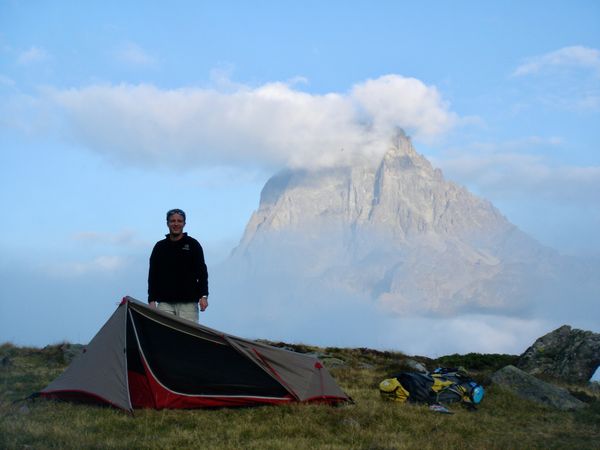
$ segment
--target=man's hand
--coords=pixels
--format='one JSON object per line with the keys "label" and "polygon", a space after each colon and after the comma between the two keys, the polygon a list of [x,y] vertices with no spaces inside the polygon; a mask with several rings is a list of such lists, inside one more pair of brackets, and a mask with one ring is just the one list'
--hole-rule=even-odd
{"label": "man's hand", "polygon": [[156,308],[157,307],[156,302],[157,301],[151,301],[150,303],[149,301],[149,306],[153,308]]}
{"label": "man's hand", "polygon": [[199,302],[200,310],[201,312],[205,311],[208,306],[208,300],[207,296],[203,296],[203,298],[202,296]]}

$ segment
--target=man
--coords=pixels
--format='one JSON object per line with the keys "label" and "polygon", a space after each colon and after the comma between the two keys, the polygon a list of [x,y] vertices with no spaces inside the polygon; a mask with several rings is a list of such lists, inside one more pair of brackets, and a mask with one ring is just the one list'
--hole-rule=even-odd
{"label": "man", "polygon": [[183,232],[186,222],[186,213],[180,209],[173,209],[168,211],[166,216],[169,232],[163,240],[157,242],[152,251],[150,258],[148,281],[148,301],[150,305],[164,311],[192,321],[198,322],[199,316],[199,309],[204,312],[208,306],[208,273],[204,258],[203,250],[198,241]]}

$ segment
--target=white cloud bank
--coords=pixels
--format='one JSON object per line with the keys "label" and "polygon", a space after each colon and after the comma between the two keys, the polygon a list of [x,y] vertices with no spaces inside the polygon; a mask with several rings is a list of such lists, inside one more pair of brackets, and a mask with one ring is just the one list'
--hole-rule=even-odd
{"label": "white cloud bank", "polygon": [[210,88],[188,88],[165,90],[152,85],[97,85],[74,89],[49,91],[50,99],[63,110],[69,132],[80,144],[104,154],[113,160],[135,165],[180,168],[192,166],[256,166],[279,167],[283,166],[304,167],[327,165],[358,156],[379,157],[381,141],[386,143],[394,127],[401,127],[417,138],[435,138],[453,127],[458,120],[436,88],[413,78],[407,78],[396,75],[388,75],[357,84],[347,93],[309,94],[296,89],[290,84],[275,82],[253,88],[237,85],[225,92]]}

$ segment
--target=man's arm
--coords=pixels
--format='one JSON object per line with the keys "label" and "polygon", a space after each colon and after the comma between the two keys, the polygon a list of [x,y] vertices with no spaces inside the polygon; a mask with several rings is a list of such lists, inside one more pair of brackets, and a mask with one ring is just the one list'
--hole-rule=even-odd
{"label": "man's arm", "polygon": [[151,307],[156,307],[156,301],[158,300],[156,297],[156,289],[158,281],[157,276],[157,265],[158,249],[157,251],[158,242],[154,247],[151,254],[149,261],[148,284],[148,302]]}
{"label": "man's arm", "polygon": [[197,251],[197,257],[195,266],[196,272],[196,277],[198,281],[198,289],[199,297],[207,296],[209,295],[208,284],[208,273],[207,266],[205,262],[203,250],[200,244],[198,244]]}
{"label": "man's arm", "polygon": [[200,310],[203,311],[208,307],[208,297],[209,293],[208,286],[208,273],[207,266],[205,262],[202,246],[198,243],[196,250],[195,267],[195,272],[197,283],[197,293],[199,298],[199,302]]}

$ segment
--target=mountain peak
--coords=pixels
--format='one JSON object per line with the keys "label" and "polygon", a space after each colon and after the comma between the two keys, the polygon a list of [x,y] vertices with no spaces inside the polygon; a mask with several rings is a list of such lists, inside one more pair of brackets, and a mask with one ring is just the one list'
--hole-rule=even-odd
{"label": "mountain peak", "polygon": [[446,234],[466,234],[470,232],[481,232],[490,227],[494,229],[505,229],[511,226],[490,203],[471,194],[465,189],[444,179],[441,170],[433,168],[429,161],[415,151],[410,138],[399,128],[388,143],[389,147],[376,168],[366,164],[325,168],[316,170],[294,169],[283,170],[269,179],[262,190],[259,208],[251,218],[242,241],[242,247],[250,243],[255,235],[274,230],[306,230],[311,227],[316,230],[333,224],[340,229],[363,227],[374,227],[404,241],[408,235],[439,233]]}
{"label": "mountain peak", "polygon": [[403,129],[397,128],[394,134],[390,140],[390,144],[389,148],[388,153],[396,154],[409,155],[416,155],[416,151],[415,151],[410,138]]}
{"label": "mountain peak", "polygon": [[[446,312],[472,304],[485,309],[506,307],[511,300],[497,285],[502,280],[528,276],[512,273],[523,260],[533,261],[540,255],[540,245],[510,224],[490,202],[475,196],[463,188],[443,178],[441,171],[434,169],[426,158],[416,152],[409,137],[399,129],[388,143],[389,147],[377,166],[362,164],[315,170],[285,170],[271,178],[264,187],[259,208],[251,217],[239,246],[234,250],[233,257],[251,260],[254,271],[264,267],[284,267],[294,276],[303,276],[345,289],[376,299],[384,308],[399,312],[409,309]],[[513,289],[510,283],[501,289]]]}
{"label": "mountain peak", "polygon": [[[389,143],[388,148],[382,159],[379,171],[387,169],[393,171],[398,171],[414,169],[420,169],[429,177],[434,176],[434,169],[426,158],[416,152],[410,138],[402,129],[398,128]],[[440,172],[438,176],[442,173]]]}

